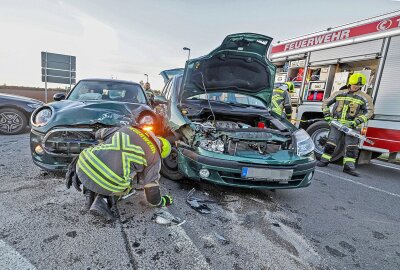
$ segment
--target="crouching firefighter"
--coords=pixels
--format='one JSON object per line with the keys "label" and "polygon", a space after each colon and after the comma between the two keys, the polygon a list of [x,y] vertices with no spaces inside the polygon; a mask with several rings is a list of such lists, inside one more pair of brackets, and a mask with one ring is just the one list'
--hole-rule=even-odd
{"label": "crouching firefighter", "polygon": [[171,151],[171,145],[165,138],[157,137],[151,132],[147,131],[138,126],[128,126],[112,128],[106,128],[98,130],[95,134],[95,139],[103,143],[84,149],[80,155],[73,160],[68,169],[66,176],[66,185],[68,189],[72,185],[79,191],[81,191],[80,185],[82,184],[83,188],[83,192],[86,198],[85,207],[90,213],[100,216],[109,221],[115,220],[111,207],[115,206],[116,197],[121,197],[131,192],[133,188],[137,188],[137,183],[143,183],[146,198],[150,205],[158,207],[168,206],[172,204],[172,198],[167,195],[161,196],[159,187],[159,183],[161,164],[161,159],[167,157]]}
{"label": "crouching firefighter", "polygon": [[[362,86],[366,84],[366,77],[360,73],[355,73],[350,76],[347,89],[338,91],[328,99],[323,102],[322,108],[324,115],[326,121],[330,123],[333,119],[351,128],[354,129],[365,123],[373,116],[374,108],[371,97],[365,93],[361,91]],[[337,145],[344,135],[345,148],[344,165],[343,171],[354,176],[359,176],[359,174],[355,168],[355,163],[358,156],[358,139],[354,137],[345,134],[334,127],[331,125],[329,133],[328,140],[325,146],[323,155],[317,165],[321,167],[328,166]],[[328,108],[333,104],[333,110],[331,115],[330,108]]]}
{"label": "crouching firefighter", "polygon": [[278,88],[273,89],[272,102],[272,111],[274,112],[283,119],[284,118],[288,118],[290,121],[292,112],[291,99],[289,92],[293,92],[294,90],[294,84],[290,82],[286,82],[286,83],[282,85]]}

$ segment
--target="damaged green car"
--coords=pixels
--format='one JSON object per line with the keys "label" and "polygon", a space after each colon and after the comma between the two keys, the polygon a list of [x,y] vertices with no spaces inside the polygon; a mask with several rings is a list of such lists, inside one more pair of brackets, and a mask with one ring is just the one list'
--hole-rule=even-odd
{"label": "damaged green car", "polygon": [[30,145],[33,162],[38,166],[47,171],[60,171],[65,170],[73,158],[78,155],[84,149],[97,143],[94,136],[95,132],[101,128],[128,125],[136,123],[144,116],[154,117],[155,123],[157,118],[140,84],[128,81],[100,79],[87,79],[80,81],[67,95],[60,93],[54,95],[54,102],[42,106],[33,112],[31,118],[31,124]]}
{"label": "damaged green car", "polygon": [[306,131],[298,129],[285,119],[281,119],[270,110],[270,106],[274,80],[275,68],[265,57],[272,38],[258,34],[245,33],[228,35],[219,47],[206,56],[187,61],[183,75],[176,75],[166,83],[161,96],[155,97],[155,102],[162,107],[166,125],[170,131],[168,139],[174,144],[172,154],[163,161],[162,174],[175,181],[185,177],[193,180],[206,181],[222,185],[261,189],[273,189],[305,187],[311,184],[315,168],[314,146]]}

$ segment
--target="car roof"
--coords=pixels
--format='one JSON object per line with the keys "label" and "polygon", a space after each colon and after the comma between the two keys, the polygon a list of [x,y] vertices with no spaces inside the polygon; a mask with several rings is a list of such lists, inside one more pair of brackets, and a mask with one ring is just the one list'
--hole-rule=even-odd
{"label": "car roof", "polygon": [[125,80],[109,79],[92,78],[88,78],[90,79],[83,79],[79,81],[89,81],[106,82],[111,82],[124,83],[138,85],[140,86],[140,84],[132,81]]}

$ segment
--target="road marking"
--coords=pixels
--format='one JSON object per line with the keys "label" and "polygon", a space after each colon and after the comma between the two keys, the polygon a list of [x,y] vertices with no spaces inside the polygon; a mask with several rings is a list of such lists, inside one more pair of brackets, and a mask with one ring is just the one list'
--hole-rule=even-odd
{"label": "road marking", "polygon": [[384,167],[393,169],[398,170],[400,170],[400,168],[387,165],[378,163],[376,162],[372,162],[371,160],[371,164],[372,164]]}
{"label": "road marking", "polygon": [[12,247],[10,246],[5,242],[1,240],[0,241],[0,269],[6,270],[11,269],[34,270],[38,269],[34,266],[26,259],[20,254]]}
{"label": "road marking", "polygon": [[329,175],[345,181],[349,182],[366,187],[367,188],[377,191],[390,195],[400,198],[400,194],[398,194],[386,191],[378,188],[361,183],[350,179],[338,176],[333,176],[332,174],[328,173],[325,172],[318,169],[317,172],[327,175]]}

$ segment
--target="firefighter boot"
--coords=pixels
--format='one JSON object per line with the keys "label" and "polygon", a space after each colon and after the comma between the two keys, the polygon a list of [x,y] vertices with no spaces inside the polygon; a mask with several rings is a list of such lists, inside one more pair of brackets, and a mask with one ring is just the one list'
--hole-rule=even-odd
{"label": "firefighter boot", "polygon": [[93,204],[95,197],[96,194],[93,192],[89,190],[84,187],[83,194],[84,192],[85,200],[85,210],[89,211],[91,207],[92,203]]}
{"label": "firefighter boot", "polygon": [[344,172],[353,176],[354,176],[358,177],[359,175],[360,174],[356,171],[354,163],[346,163],[345,165],[344,163],[343,172]]}
{"label": "firefighter boot", "polygon": [[324,167],[328,166],[329,163],[332,157],[332,153],[333,154],[336,147],[336,145],[334,142],[328,141],[325,146],[324,151],[324,152],[322,155],[320,160],[317,164],[318,167]]}
{"label": "firefighter boot", "polygon": [[98,195],[95,199],[93,203],[90,208],[90,213],[96,216],[99,216],[103,218],[107,221],[112,221],[116,220],[116,219],[111,210],[107,201],[106,197],[101,195]]}

